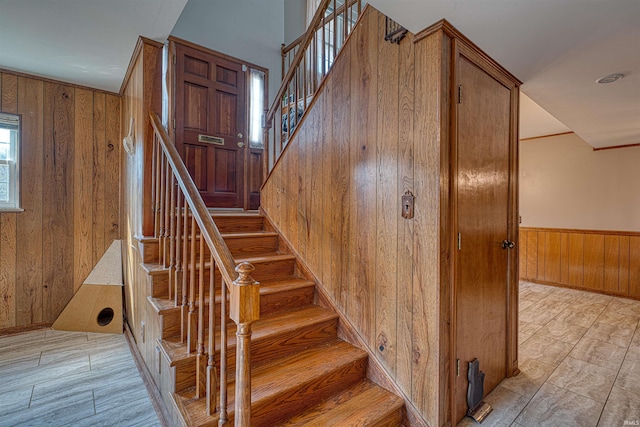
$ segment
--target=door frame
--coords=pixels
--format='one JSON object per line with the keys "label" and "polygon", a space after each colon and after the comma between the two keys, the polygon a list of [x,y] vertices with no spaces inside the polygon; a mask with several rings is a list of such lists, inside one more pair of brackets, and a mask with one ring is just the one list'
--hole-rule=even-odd
{"label": "door frame", "polygon": [[450,91],[450,122],[449,171],[450,188],[447,219],[449,232],[442,243],[450,257],[447,271],[441,274],[448,274],[450,281],[450,291],[448,295],[448,306],[443,314],[443,321],[449,321],[450,328],[448,336],[449,356],[448,395],[444,396],[448,401],[448,409],[450,424],[455,423],[455,397],[457,341],[456,306],[458,253],[457,248],[457,190],[457,146],[458,134],[457,87],[458,77],[456,72],[461,57],[478,66],[510,91],[511,116],[510,121],[509,180],[509,192],[507,223],[507,239],[515,242],[515,248],[508,252],[507,278],[506,327],[506,377],[518,375],[518,272],[519,249],[518,228],[518,132],[519,82],[470,42],[453,36],[452,40],[450,64],[451,70]]}
{"label": "door frame", "polygon": [[[166,91],[162,98],[167,98],[166,107],[166,116],[169,120],[166,124],[169,135],[175,144],[176,136],[176,62],[176,45],[178,44],[227,60],[240,63],[247,66],[247,72],[245,72],[245,126],[243,134],[247,136],[247,148],[244,153],[243,183],[244,187],[243,202],[243,210],[249,210],[250,206],[249,170],[250,158],[252,154],[262,151],[263,161],[261,162],[263,169],[260,175],[263,182],[265,178],[264,158],[268,141],[263,141],[263,150],[251,148],[248,138],[249,132],[249,110],[250,106],[249,99],[250,76],[249,69],[252,68],[261,71],[265,73],[264,92],[264,110],[268,109],[269,87],[268,89],[269,75],[269,70],[266,68],[236,57],[219,52],[214,50],[174,36],[168,36],[168,43],[165,47],[166,58],[164,60],[166,67],[166,75],[165,79],[166,87]],[[257,188],[259,193],[260,187]]]}

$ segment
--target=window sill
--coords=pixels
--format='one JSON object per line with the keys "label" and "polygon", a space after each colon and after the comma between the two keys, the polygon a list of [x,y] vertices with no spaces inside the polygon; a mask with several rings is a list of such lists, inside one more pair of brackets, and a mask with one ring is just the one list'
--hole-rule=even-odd
{"label": "window sill", "polygon": [[24,209],[20,208],[0,208],[0,214],[3,213],[19,213],[24,212]]}

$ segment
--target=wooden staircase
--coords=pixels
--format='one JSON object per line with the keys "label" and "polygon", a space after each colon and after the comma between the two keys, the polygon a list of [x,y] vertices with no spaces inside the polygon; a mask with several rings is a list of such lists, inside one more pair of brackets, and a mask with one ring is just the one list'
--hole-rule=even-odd
{"label": "wooden staircase", "polygon": [[[254,213],[217,212],[211,215],[236,263],[249,262],[256,267],[251,276],[260,283],[260,319],[252,324],[251,351],[251,422],[252,426],[398,426],[402,423],[404,403],[402,399],[374,384],[366,378],[367,353],[337,338],[339,317],[333,311],[315,304],[315,283],[302,274],[295,256],[289,254],[276,232],[268,229],[262,216]],[[149,276],[149,302],[160,318],[161,332],[157,345],[171,369],[161,374],[173,376],[167,380],[173,384],[172,405],[183,424],[190,426],[218,426],[219,411],[208,416],[205,398],[196,398],[197,356],[195,351],[189,352],[181,330],[181,307],[176,304],[177,299],[168,295],[168,271],[158,262],[151,262],[148,256],[144,266]],[[236,330],[234,322],[228,321],[228,343],[227,366],[232,367],[236,364],[235,352]],[[234,379],[230,373],[227,386],[229,424],[234,420]],[[147,254],[156,253],[151,240],[145,244]],[[216,313],[222,303],[220,295],[215,295]],[[218,344],[216,344],[215,366],[219,366]],[[215,342],[220,343],[218,325]],[[207,293],[205,301],[211,301]]]}

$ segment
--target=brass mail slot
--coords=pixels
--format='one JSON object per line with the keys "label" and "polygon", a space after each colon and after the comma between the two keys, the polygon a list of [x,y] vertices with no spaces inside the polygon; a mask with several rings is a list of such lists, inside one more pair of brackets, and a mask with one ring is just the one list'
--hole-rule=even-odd
{"label": "brass mail slot", "polygon": [[199,136],[198,134],[198,142],[215,144],[218,145],[225,145],[224,138],[200,134]]}

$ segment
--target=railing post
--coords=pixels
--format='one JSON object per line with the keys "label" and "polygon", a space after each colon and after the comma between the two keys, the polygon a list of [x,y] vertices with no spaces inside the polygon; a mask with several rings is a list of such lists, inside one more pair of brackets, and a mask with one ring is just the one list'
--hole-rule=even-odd
{"label": "railing post", "polygon": [[249,263],[238,264],[236,271],[239,276],[233,283],[231,294],[230,317],[237,325],[236,364],[235,427],[247,427],[251,425],[251,359],[250,355],[251,339],[251,324],[258,319],[260,310],[259,302],[259,283],[253,280],[250,275],[255,268]]}

